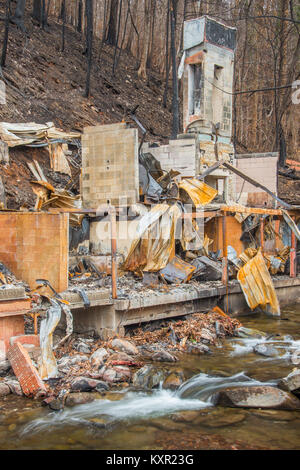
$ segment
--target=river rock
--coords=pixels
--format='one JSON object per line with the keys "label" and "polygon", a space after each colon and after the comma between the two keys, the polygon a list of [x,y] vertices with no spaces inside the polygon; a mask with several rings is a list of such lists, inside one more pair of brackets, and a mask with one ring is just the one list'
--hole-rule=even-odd
{"label": "river rock", "polygon": [[199,415],[199,411],[187,410],[179,412],[178,412],[173,415],[171,419],[176,422],[189,423],[193,422]]}
{"label": "river rock", "polygon": [[109,358],[109,362],[115,361],[120,362],[125,362],[130,363],[135,361],[135,359],[131,356],[124,352],[114,352]]}
{"label": "river rock", "polygon": [[283,390],[295,393],[296,395],[300,394],[300,369],[294,369],[289,375],[284,378],[281,379],[278,383],[278,387]]}
{"label": "river rock", "polygon": [[3,396],[5,396],[11,393],[11,391],[8,385],[4,383],[0,383],[0,397]]}
{"label": "river rock", "polygon": [[49,402],[49,408],[54,411],[59,411],[63,409],[64,407],[63,399],[61,398],[55,398]]}
{"label": "river rock", "polygon": [[1,361],[0,362],[0,377],[6,376],[9,371],[11,367],[10,362],[7,360],[3,360]]}
{"label": "river rock", "polygon": [[88,392],[94,389],[98,386],[100,381],[87,377],[79,376],[74,379],[71,384],[71,390],[73,391],[84,392]]}
{"label": "river rock", "polygon": [[168,352],[164,350],[159,350],[152,355],[152,360],[155,362],[176,362],[178,359],[174,356],[172,355]]}
{"label": "river rock", "polygon": [[70,356],[66,355],[61,357],[57,362],[58,366],[58,368],[63,367],[69,367],[88,360],[88,356],[79,354],[74,354],[76,355]]}
{"label": "river rock", "polygon": [[201,340],[203,343],[207,343],[209,344],[214,342],[216,338],[216,334],[215,334],[209,330],[205,328],[202,328],[201,331],[200,336],[201,334]]}
{"label": "river rock", "polygon": [[93,352],[93,353],[90,357],[90,359],[89,359],[93,367],[98,367],[104,363],[104,359],[107,358],[108,354],[107,350],[104,348],[100,348]]}
{"label": "river rock", "polygon": [[245,412],[229,409],[220,408],[218,409],[209,409],[204,412],[200,411],[197,418],[194,421],[195,424],[200,424],[206,427],[213,428],[217,428],[229,426],[239,423],[245,420],[246,416]]}
{"label": "river rock", "polygon": [[103,366],[99,371],[99,376],[106,382],[110,383],[125,382],[130,381],[131,377],[131,372],[129,368],[125,366],[117,366],[111,367],[107,366]]}
{"label": "river rock", "polygon": [[197,355],[202,354],[207,354],[211,353],[211,351],[209,347],[207,345],[199,343],[196,344],[192,343],[188,343],[187,346],[187,352],[191,354]]}
{"label": "river rock", "polygon": [[264,343],[260,343],[256,345],[255,345],[253,349],[254,352],[260,355],[267,357],[275,357],[279,356],[279,352],[278,351],[272,344]]}
{"label": "river rock", "polygon": [[18,381],[19,380],[10,379],[6,379],[5,382],[6,386],[7,384],[11,391],[11,393],[12,393],[16,395],[21,396],[23,395],[22,389]]}
{"label": "river rock", "polygon": [[300,401],[295,396],[288,392],[286,392],[274,387],[261,385],[263,386],[234,387],[230,388],[226,388],[212,395],[212,399],[215,404],[223,406],[243,408],[256,408],[271,409],[296,410],[300,409]]}
{"label": "river rock", "polygon": [[91,351],[91,349],[89,345],[84,342],[79,342],[78,344],[74,346],[74,350],[75,349],[79,352],[86,354],[89,354]]}
{"label": "river rock", "polygon": [[295,420],[297,417],[298,412],[294,412],[281,410],[270,410],[267,409],[263,410],[251,410],[251,415],[253,415],[267,420],[276,421],[280,421],[287,422]]}
{"label": "river rock", "polygon": [[162,370],[157,370],[154,366],[146,365],[137,371],[133,376],[132,382],[135,387],[145,389],[151,389],[159,386],[160,382],[164,379],[164,374]]}
{"label": "river rock", "polygon": [[97,393],[79,392],[81,393],[70,393],[67,397],[65,403],[68,406],[74,406],[76,405],[88,403],[93,401],[96,399],[102,397]]}
{"label": "river rock", "polygon": [[184,375],[182,371],[174,371],[176,372],[172,372],[164,381],[162,387],[164,389],[168,389],[175,390],[179,388],[180,386],[184,381]]}
{"label": "river rock", "polygon": [[130,342],[126,340],[118,338],[116,338],[112,340],[111,344],[113,348],[126,353],[130,355],[135,355],[139,354],[139,352],[136,346]]}
{"label": "river rock", "polygon": [[238,327],[240,328],[236,328],[233,335],[242,338],[259,338],[257,339],[263,338],[267,336],[266,333],[260,331],[255,329],[243,327]]}

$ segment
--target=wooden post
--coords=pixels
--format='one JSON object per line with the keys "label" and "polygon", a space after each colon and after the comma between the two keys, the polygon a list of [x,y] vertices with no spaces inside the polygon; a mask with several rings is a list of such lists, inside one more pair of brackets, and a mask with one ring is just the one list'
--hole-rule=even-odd
{"label": "wooden post", "polygon": [[296,245],[297,243],[295,234],[291,229],[291,240],[290,259],[290,276],[291,278],[295,278],[296,276]]}
{"label": "wooden post", "polygon": [[260,219],[260,241],[261,251],[263,255],[264,247],[264,220],[262,216]]}
{"label": "wooden post", "polygon": [[113,299],[117,299],[117,266],[116,253],[117,249],[116,244],[117,233],[116,220],[116,211],[115,207],[111,206],[110,209],[111,234],[111,269],[112,291],[112,297]]}
{"label": "wooden post", "polygon": [[222,268],[223,266],[222,283],[227,286],[228,278],[228,268],[227,249],[227,238],[226,215],[222,215],[222,230],[223,244],[222,242],[223,253]]}

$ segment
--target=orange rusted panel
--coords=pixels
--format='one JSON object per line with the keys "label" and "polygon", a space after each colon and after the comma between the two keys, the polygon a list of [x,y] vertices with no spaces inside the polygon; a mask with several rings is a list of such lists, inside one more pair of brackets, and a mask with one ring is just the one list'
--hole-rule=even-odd
{"label": "orange rusted panel", "polygon": [[218,193],[218,191],[199,180],[193,178],[189,179],[184,179],[179,183],[179,187],[181,195],[182,202],[189,202],[188,198],[184,197],[186,192],[188,196],[192,201],[195,206],[203,206],[210,203],[214,199]]}
{"label": "orange rusted panel", "polygon": [[185,59],[185,64],[189,64],[189,65],[202,63],[204,59],[204,52],[202,51],[200,51],[190,56]]}
{"label": "orange rusted panel", "polygon": [[253,310],[258,306],[268,313],[276,316],[280,316],[280,308],[276,293],[270,275],[263,257],[260,250],[259,250],[256,256],[249,260],[243,267],[239,269],[237,277],[243,291],[248,306]]}

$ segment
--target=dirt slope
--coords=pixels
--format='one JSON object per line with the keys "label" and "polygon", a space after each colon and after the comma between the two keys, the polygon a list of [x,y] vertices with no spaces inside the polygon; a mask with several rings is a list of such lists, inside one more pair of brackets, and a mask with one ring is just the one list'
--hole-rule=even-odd
{"label": "dirt slope", "polygon": [[[2,70],[6,86],[6,105],[0,105],[0,121],[19,122],[36,122],[41,123],[53,121],[56,126],[68,130],[82,130],[84,126],[119,122],[124,118],[128,108],[139,106],[136,114],[148,132],[146,140],[165,142],[170,137],[172,117],[170,111],[162,106],[162,99],[164,86],[162,77],[154,71],[149,71],[148,81],[140,79],[137,75],[136,59],[122,51],[115,75],[112,75],[113,60],[115,51],[113,47],[103,44],[95,37],[93,46],[94,56],[91,80],[91,95],[88,99],[84,98],[87,61],[85,53],[85,41],[83,36],[67,25],[65,33],[65,50],[61,53],[61,41],[62,25],[50,17],[48,28],[44,31],[32,22],[30,15],[30,11],[26,11],[26,22],[27,38],[14,24],[10,25],[9,40],[6,65]],[[47,149],[17,148],[10,150],[10,164],[7,169],[0,165],[0,175],[5,186],[8,208],[17,208],[21,206],[32,207],[36,201],[29,182],[33,177],[25,162],[35,159],[39,161],[51,183],[57,184],[58,175],[48,171],[50,164]],[[0,1],[0,16],[4,15],[4,2]],[[0,21],[0,37],[3,38],[4,24]],[[169,93],[169,110],[171,93]]]}
{"label": "dirt slope", "polygon": [[[137,114],[154,141],[169,137],[171,125],[171,114],[162,105],[163,82],[162,77],[154,72],[150,72],[148,82],[138,78],[136,68],[136,59],[122,51],[116,75],[112,77],[112,69],[114,50],[111,46],[103,45],[100,40],[94,39],[94,62],[91,81],[91,95],[89,99],[83,97],[85,87],[86,67],[87,58],[84,54],[85,44],[84,37],[70,27],[66,26],[65,50],[61,53],[61,36],[62,26],[50,18],[47,32],[34,25],[27,10],[26,19],[27,37],[11,23],[6,65],[3,72],[7,85],[7,105],[0,108],[1,120],[12,121],[33,121],[42,122],[53,121],[56,125],[68,130],[73,129],[81,129],[86,125],[121,121],[127,106],[131,107],[140,104]],[[3,37],[4,22],[0,22],[0,37]],[[3,14],[4,1],[0,5],[0,15]]]}

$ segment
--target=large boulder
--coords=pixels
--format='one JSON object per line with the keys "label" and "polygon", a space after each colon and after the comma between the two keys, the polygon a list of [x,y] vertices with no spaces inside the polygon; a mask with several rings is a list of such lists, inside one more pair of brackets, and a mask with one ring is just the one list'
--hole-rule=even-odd
{"label": "large boulder", "polygon": [[184,381],[184,376],[183,371],[175,371],[168,375],[167,378],[164,380],[163,385],[163,389],[167,389],[174,390],[178,389],[182,384]]}
{"label": "large boulder", "polygon": [[240,328],[236,328],[233,335],[242,338],[259,338],[257,339],[263,338],[267,336],[266,333],[260,331],[255,329],[243,327],[238,327]]}
{"label": "large boulder", "polygon": [[283,390],[295,393],[296,395],[300,394],[300,369],[294,369],[289,375],[284,378],[281,379],[278,384],[278,387]]}
{"label": "large boulder", "polygon": [[209,347],[207,345],[199,343],[193,343],[189,342],[187,345],[187,352],[194,355],[208,354],[212,352],[211,351]]}
{"label": "large boulder", "polygon": [[138,388],[147,389],[151,389],[159,386],[160,382],[162,382],[164,378],[164,374],[162,370],[157,370],[154,366],[146,365],[137,371],[133,376],[133,385]]}
{"label": "large boulder", "polygon": [[117,366],[113,367],[107,366],[103,366],[99,371],[99,377],[100,377],[106,382],[111,383],[126,382],[130,381],[131,377],[131,372],[129,368],[124,366]]}
{"label": "large boulder", "polygon": [[103,385],[101,381],[92,378],[80,376],[74,379],[71,383],[71,390],[73,391],[84,392],[88,392],[98,388]]}
{"label": "large boulder", "polygon": [[93,352],[93,353],[90,357],[90,359],[89,359],[93,367],[98,367],[104,363],[104,359],[107,358],[108,354],[107,350],[104,348],[100,348]]}
{"label": "large boulder", "polygon": [[279,409],[286,410],[296,410],[300,409],[300,401],[295,396],[288,392],[286,392],[274,387],[261,385],[263,386],[234,387],[223,389],[212,395],[213,402],[217,405],[232,407],[245,408]]}
{"label": "large boulder", "polygon": [[168,352],[164,350],[159,350],[152,355],[152,360],[155,362],[173,362],[177,361],[177,358]]}
{"label": "large boulder", "polygon": [[74,406],[76,405],[88,403],[93,401],[96,399],[101,397],[102,396],[97,393],[79,392],[81,393],[70,393],[67,397],[65,403],[68,406]]}
{"label": "large boulder", "polygon": [[6,375],[9,371],[11,368],[10,362],[7,360],[3,360],[1,361],[0,362],[0,377],[2,377]]}
{"label": "large boulder", "polygon": [[272,344],[264,343],[260,343],[256,345],[255,345],[253,349],[255,353],[267,357],[275,357],[279,356],[279,352],[278,351]]}
{"label": "large boulder", "polygon": [[114,349],[124,352],[130,355],[135,355],[139,354],[139,352],[136,346],[130,342],[126,340],[118,338],[116,338],[112,340],[111,345]]}
{"label": "large boulder", "polygon": [[8,385],[4,383],[0,383],[0,397],[5,396],[11,393],[11,391]]}

